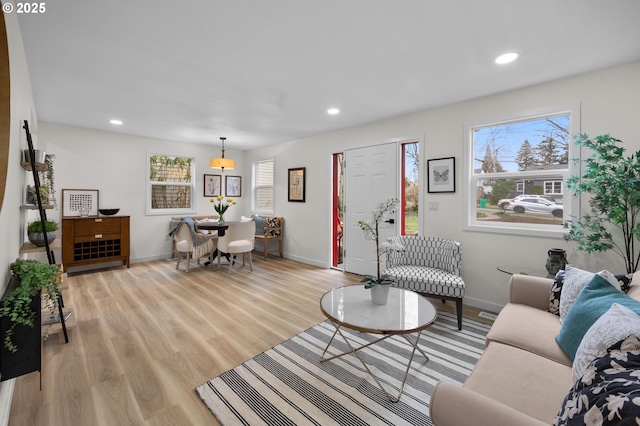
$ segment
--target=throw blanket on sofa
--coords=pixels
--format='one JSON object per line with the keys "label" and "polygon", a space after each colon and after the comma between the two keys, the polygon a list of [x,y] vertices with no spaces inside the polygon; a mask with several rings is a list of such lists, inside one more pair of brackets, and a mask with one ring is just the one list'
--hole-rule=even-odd
{"label": "throw blanket on sofa", "polygon": [[609,347],[606,355],[593,361],[589,366],[584,374],[575,384],[565,399],[560,412],[554,421],[554,425],[632,425],[637,426],[640,422],[640,341],[637,336],[633,335]]}

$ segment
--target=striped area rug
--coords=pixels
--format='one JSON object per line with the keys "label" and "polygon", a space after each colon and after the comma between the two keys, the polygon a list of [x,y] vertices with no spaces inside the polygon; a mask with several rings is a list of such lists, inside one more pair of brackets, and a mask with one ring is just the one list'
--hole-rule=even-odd
{"label": "striped area rug", "polygon": [[[398,404],[390,402],[366,371],[356,357],[349,355],[323,363],[318,361],[335,329],[328,321],[318,324],[269,350],[197,387],[196,392],[222,425],[431,425],[428,412],[431,391],[439,379],[462,384],[483,352],[485,339],[489,326],[470,320],[463,320],[463,331],[457,331],[456,315],[440,312],[434,325],[421,334],[420,346],[431,359],[426,362],[420,353],[416,352],[403,394]],[[391,395],[397,396],[411,348],[404,338],[396,336],[358,352]],[[342,331],[351,342],[365,343],[375,339],[373,335],[354,332],[343,327]],[[346,350],[346,343],[337,335],[327,356]]]}

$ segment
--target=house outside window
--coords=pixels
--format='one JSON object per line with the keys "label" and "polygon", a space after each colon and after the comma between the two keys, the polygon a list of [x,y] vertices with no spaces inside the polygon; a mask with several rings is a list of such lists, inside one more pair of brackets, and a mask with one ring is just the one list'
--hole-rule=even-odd
{"label": "house outside window", "polygon": [[562,181],[545,181],[544,184],[544,193],[547,194],[563,194],[562,185]]}
{"label": "house outside window", "polygon": [[273,159],[254,162],[253,164],[252,195],[252,210],[257,213],[274,214],[275,210],[274,169],[275,163]]}
{"label": "house outside window", "polygon": [[190,214],[195,213],[193,202],[195,190],[195,158],[147,153],[147,215],[176,214]]}
{"label": "house outside window", "polygon": [[[565,231],[562,223],[578,213],[577,197],[563,195],[564,181],[570,176],[577,173],[575,162],[569,160],[580,156],[571,135],[579,134],[579,106],[574,105],[564,108],[541,110],[487,123],[465,125],[464,211],[465,217],[464,228],[468,230],[533,235],[561,236]],[[538,197],[548,200],[529,205],[522,199],[513,199],[519,196],[528,196],[527,200]],[[538,204],[552,203],[553,207],[541,208]]]}

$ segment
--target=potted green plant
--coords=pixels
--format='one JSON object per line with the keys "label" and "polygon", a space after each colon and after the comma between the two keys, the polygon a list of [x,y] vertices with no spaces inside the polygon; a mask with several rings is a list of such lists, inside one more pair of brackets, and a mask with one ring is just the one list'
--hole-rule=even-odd
{"label": "potted green plant", "polygon": [[45,244],[43,235],[46,231],[46,233],[49,243],[53,242],[56,238],[55,230],[58,230],[58,225],[55,221],[47,219],[45,223],[45,228],[43,231],[42,222],[38,220],[29,223],[27,229],[29,241],[35,245],[42,248]]}
{"label": "potted green plant", "polygon": [[361,282],[365,283],[365,289],[372,289],[372,299],[375,304],[386,304],[389,287],[393,282],[386,276],[380,274],[380,259],[383,254],[392,251],[404,251],[404,246],[387,242],[379,243],[379,226],[381,221],[387,216],[392,213],[394,208],[399,204],[399,199],[389,198],[385,202],[379,203],[373,211],[371,219],[367,221],[360,220],[358,223],[359,227],[364,231],[366,238],[371,239],[375,241],[377,272],[376,276],[368,275],[364,275]]}
{"label": "potted green plant", "polygon": [[[17,259],[10,266],[12,281],[0,304],[0,317],[8,321],[8,327],[3,330],[4,334],[3,339],[5,348],[13,353],[19,349],[14,340],[14,335],[17,327],[22,326],[33,329],[37,329],[38,341],[40,337],[40,324],[35,321],[40,317],[41,299],[51,314],[55,315],[58,310],[58,297],[60,293],[61,271],[58,266],[46,264],[34,259]],[[43,337],[48,337],[48,331]]]}
{"label": "potted green plant", "polygon": [[625,149],[620,146],[621,141],[607,134],[591,138],[584,134],[576,136],[576,144],[591,150],[592,154],[584,160],[582,176],[571,176],[567,181],[567,187],[576,194],[588,194],[592,197],[588,200],[591,211],[574,220],[564,224],[569,231],[564,238],[568,241],[576,241],[578,249],[590,253],[611,250],[623,258],[628,275],[637,270],[640,259],[639,243],[640,229],[639,215],[640,211],[640,150],[625,158]]}

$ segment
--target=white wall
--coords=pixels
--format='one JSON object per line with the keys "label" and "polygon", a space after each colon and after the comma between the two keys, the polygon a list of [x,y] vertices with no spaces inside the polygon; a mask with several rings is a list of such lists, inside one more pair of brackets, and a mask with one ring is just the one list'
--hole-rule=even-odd
{"label": "white wall", "polygon": [[[46,141],[49,153],[54,154],[55,186],[59,208],[48,216],[59,220],[62,208],[61,189],[99,189],[99,206],[106,208],[120,208],[119,215],[130,215],[131,261],[137,262],[170,257],[171,244],[168,232],[169,216],[146,216],[146,171],[147,151],[179,156],[192,156],[196,158],[196,189],[195,198],[197,215],[216,214],[212,204],[204,196],[204,174],[222,174],[209,168],[209,159],[220,155],[219,147],[176,142],[41,122],[39,139]],[[247,214],[250,205],[249,180],[243,177],[242,197],[236,198],[238,204],[229,208],[224,217],[228,220],[239,220],[241,214]],[[226,148],[225,156],[236,160],[236,169],[223,173],[223,182],[226,175],[243,175],[243,153]]]}
{"label": "white wall", "polygon": [[[426,180],[422,183],[427,201],[439,201],[440,209],[434,212],[426,211],[423,226],[425,235],[453,238],[461,242],[463,249],[463,276],[467,286],[465,302],[483,308],[497,310],[506,303],[508,276],[496,270],[497,265],[520,265],[544,268],[547,250],[552,247],[567,248],[569,261],[575,265],[595,270],[607,267],[616,272],[625,272],[624,264],[610,253],[590,256],[575,250],[574,246],[561,239],[482,233],[462,230],[462,160],[465,123],[494,119],[539,108],[578,102],[582,105],[582,131],[593,136],[607,132],[624,141],[626,149],[633,151],[640,149],[640,133],[636,123],[640,106],[640,62],[629,65],[473,100],[374,123],[249,152],[245,158],[246,164],[275,154],[277,170],[276,214],[286,218],[286,232],[285,251],[289,257],[327,266],[330,261],[330,156],[333,151],[424,134],[425,152],[423,162],[427,159],[453,156],[457,158],[456,194],[426,194]],[[307,167],[307,203],[288,203],[286,193],[287,167]]]}
{"label": "white wall", "polygon": [[[0,213],[0,234],[3,238],[0,247],[0,295],[4,293],[10,277],[9,266],[19,255],[19,250],[23,240],[25,221],[20,208],[27,174],[20,165],[21,159],[21,151],[27,148],[25,133],[22,127],[24,120],[29,120],[30,125],[36,129],[37,125],[32,92],[25,55],[16,14],[4,14],[9,50],[11,97],[11,115],[9,161],[4,199]],[[7,425],[15,378],[8,381],[0,383],[0,424]],[[33,138],[37,148],[44,149],[37,145],[37,139]]]}
{"label": "white wall", "polygon": [[[465,123],[496,119],[516,113],[575,102],[581,102],[582,131],[593,136],[608,132],[623,140],[629,151],[640,149],[640,135],[636,123],[640,102],[640,61],[632,64],[416,113],[248,152],[228,151],[228,156],[237,160],[237,170],[232,174],[243,175],[243,195],[231,210],[231,220],[250,213],[251,165],[254,161],[275,157],[276,171],[276,215],[285,217],[285,254],[289,258],[325,267],[330,265],[330,204],[331,154],[336,151],[404,138],[425,137],[424,159],[453,156],[457,158],[456,194],[427,194],[425,181],[423,193],[427,201],[439,201],[440,211],[424,212],[424,234],[457,239],[463,244],[463,276],[467,285],[465,302],[485,309],[498,310],[506,303],[508,276],[496,270],[496,266],[507,264],[544,268],[547,250],[552,247],[567,248],[569,261],[575,265],[594,270],[606,268],[616,272],[624,272],[623,262],[610,254],[590,256],[575,250],[574,246],[558,239],[462,231],[462,175],[463,131]],[[99,189],[101,205],[121,208],[121,213],[131,215],[132,227],[132,260],[137,261],[160,258],[169,254],[169,241],[166,235],[167,216],[145,216],[145,161],[147,148],[197,157],[198,214],[212,213],[213,209],[202,195],[202,174],[209,173],[208,158],[218,153],[217,148],[84,129],[48,123],[40,123],[40,137],[55,155],[56,189],[75,188]],[[287,202],[287,168],[306,167],[306,203]]]}

